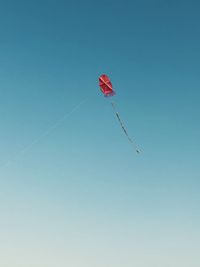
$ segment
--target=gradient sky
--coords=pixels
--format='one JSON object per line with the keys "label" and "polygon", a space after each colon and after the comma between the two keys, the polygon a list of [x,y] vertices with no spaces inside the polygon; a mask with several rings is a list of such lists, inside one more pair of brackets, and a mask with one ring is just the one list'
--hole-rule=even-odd
{"label": "gradient sky", "polygon": [[[200,231],[199,159],[200,143],[199,106],[200,92],[200,1],[178,0],[131,0],[91,1],[43,0],[28,1],[0,0],[0,118],[1,122],[0,143],[0,266],[5,267],[151,267],[199,267]],[[97,77],[104,72],[110,75],[117,94],[114,98],[124,122],[142,151],[139,156],[135,153],[121,130],[108,100],[104,98],[98,88]],[[51,127],[86,99],[81,105],[56,127]]]}

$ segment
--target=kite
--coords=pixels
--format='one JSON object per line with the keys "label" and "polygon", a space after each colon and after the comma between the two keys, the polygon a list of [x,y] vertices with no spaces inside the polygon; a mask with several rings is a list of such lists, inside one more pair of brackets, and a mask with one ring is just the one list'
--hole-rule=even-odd
{"label": "kite", "polygon": [[[113,87],[109,77],[105,74],[102,74],[99,78],[99,85],[101,90],[105,97],[111,97],[115,95],[116,94],[114,90],[113,91]],[[129,141],[134,147],[136,152],[139,153],[141,153],[135,145],[133,141],[130,137],[119,115],[119,114],[116,109],[116,104],[115,106],[114,102],[111,102],[111,105],[119,122],[122,129]]]}
{"label": "kite", "polygon": [[100,88],[103,93],[105,97],[107,97],[115,95],[115,92],[113,91],[113,87],[111,82],[108,76],[104,74],[100,76],[99,79],[99,84]]}

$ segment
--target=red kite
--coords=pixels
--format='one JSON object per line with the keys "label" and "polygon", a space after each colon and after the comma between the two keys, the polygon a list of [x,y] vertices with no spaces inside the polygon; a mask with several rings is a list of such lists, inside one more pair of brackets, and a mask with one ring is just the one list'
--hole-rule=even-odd
{"label": "red kite", "polygon": [[[113,87],[109,77],[106,75],[104,74],[99,77],[99,85],[101,90],[105,97],[110,97],[115,95],[115,90],[114,92]],[[134,147],[136,152],[139,153],[141,153],[135,145],[133,141],[130,137],[120,117],[118,112],[117,112],[115,104],[112,101],[111,103],[112,107],[114,111],[122,129],[127,137],[129,141]]]}
{"label": "red kite", "polygon": [[104,95],[106,97],[115,95],[115,92],[113,90],[112,84],[108,76],[104,74],[100,76],[99,79],[99,84],[100,88]]}

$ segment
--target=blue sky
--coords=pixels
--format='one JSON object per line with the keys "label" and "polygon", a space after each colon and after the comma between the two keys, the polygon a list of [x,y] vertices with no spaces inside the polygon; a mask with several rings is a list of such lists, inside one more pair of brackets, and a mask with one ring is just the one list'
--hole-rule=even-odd
{"label": "blue sky", "polygon": [[[199,162],[200,136],[199,116],[200,80],[199,76],[200,64],[200,19],[199,15],[200,5],[199,1],[152,1],[60,1],[26,1],[2,0],[0,4],[0,118],[1,122],[0,141],[0,264],[6,267],[44,267],[63,266],[80,267],[130,267],[134,266],[141,267],[196,267],[200,265],[199,254],[200,241],[199,190]],[[143,152],[137,156],[121,130],[108,100],[104,98],[98,88],[98,76],[106,72],[111,78],[117,94],[114,98],[123,121]],[[55,127],[51,128],[66,114],[70,115]],[[78,104],[82,103],[74,112],[70,113]]]}

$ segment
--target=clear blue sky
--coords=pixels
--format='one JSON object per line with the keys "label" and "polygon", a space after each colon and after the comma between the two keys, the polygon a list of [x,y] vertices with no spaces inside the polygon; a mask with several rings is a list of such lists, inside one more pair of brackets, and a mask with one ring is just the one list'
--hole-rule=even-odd
{"label": "clear blue sky", "polygon": [[[103,1],[86,1],[43,0],[27,1],[1,0],[0,7],[0,116],[1,124],[0,141],[0,265],[6,267],[104,267],[199,267],[200,232],[199,228],[200,220],[199,170],[200,132],[199,118],[200,112],[200,48],[200,1],[169,0]],[[120,128],[109,102],[102,96],[97,83],[98,76],[106,72],[111,78],[117,94],[114,98],[123,120],[142,151],[139,156],[134,152]],[[69,112],[85,98],[89,99],[44,137],[40,138],[47,131],[65,114]]]}

